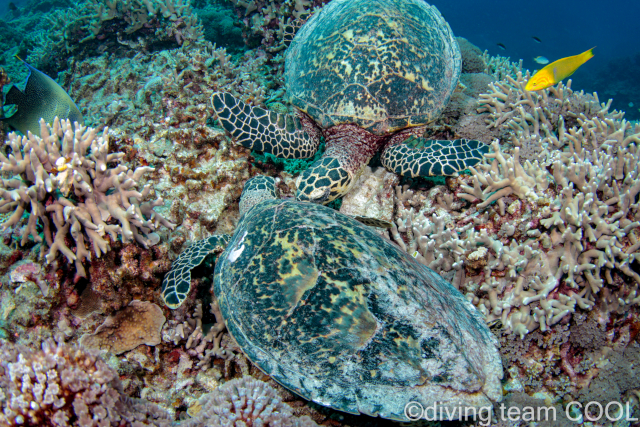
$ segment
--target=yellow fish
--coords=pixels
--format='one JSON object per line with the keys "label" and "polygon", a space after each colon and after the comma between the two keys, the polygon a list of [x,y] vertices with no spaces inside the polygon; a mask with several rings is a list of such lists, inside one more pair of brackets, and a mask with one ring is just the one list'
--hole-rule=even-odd
{"label": "yellow fish", "polygon": [[557,83],[573,74],[580,66],[594,56],[593,51],[594,47],[578,55],[566,57],[553,62],[547,65],[532,76],[525,86],[525,90],[530,91],[535,91],[547,88]]}

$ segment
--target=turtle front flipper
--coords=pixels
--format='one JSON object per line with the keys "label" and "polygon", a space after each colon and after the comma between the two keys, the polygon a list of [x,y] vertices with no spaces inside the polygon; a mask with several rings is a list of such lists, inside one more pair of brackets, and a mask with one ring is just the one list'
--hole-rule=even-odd
{"label": "turtle front flipper", "polygon": [[191,270],[202,263],[206,256],[213,252],[223,252],[231,237],[227,235],[214,235],[202,240],[195,242],[183,252],[178,257],[174,262],[170,271],[165,275],[162,286],[161,293],[163,299],[165,303],[169,308],[174,309],[178,308],[188,296],[191,286]]}
{"label": "turtle front flipper", "polygon": [[462,139],[450,140],[430,140],[420,137],[411,137],[406,141],[399,144],[388,146],[381,155],[381,163],[389,170],[401,175],[410,177],[425,176],[451,175],[475,165],[483,159],[485,153],[489,152],[489,146],[482,142],[475,140]]}
{"label": "turtle front flipper", "polygon": [[312,121],[301,113],[297,115],[282,114],[246,104],[228,93],[222,92],[217,92],[212,95],[211,101],[221,124],[236,142],[248,148],[269,153],[277,157],[291,159],[302,159],[314,156],[320,143],[321,133]]}

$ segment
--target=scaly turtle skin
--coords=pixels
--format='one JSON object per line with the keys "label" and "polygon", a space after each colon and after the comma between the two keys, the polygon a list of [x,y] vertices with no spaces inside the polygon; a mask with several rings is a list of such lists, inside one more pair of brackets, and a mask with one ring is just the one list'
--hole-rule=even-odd
{"label": "scaly turtle skin", "polygon": [[381,163],[391,171],[410,176],[451,175],[479,162],[488,150],[486,145],[478,141],[462,139],[451,141],[422,141],[422,148],[413,148],[403,143],[410,136],[420,137],[424,130],[423,126],[437,118],[446,106],[458,82],[461,70],[461,57],[458,45],[448,25],[436,9],[421,0],[333,0],[304,24],[295,36],[287,51],[285,66],[285,84],[290,101],[299,110],[293,115],[284,115],[248,105],[226,93],[214,93],[212,103],[222,125],[235,141],[247,147],[285,158],[307,158],[315,155],[322,135],[326,140],[326,153],[301,175],[298,185],[297,200],[327,203],[349,191],[370,159],[382,149]]}
{"label": "scaly turtle skin", "polygon": [[[486,407],[501,399],[502,368],[496,340],[485,324],[481,315],[452,285],[361,223],[321,205],[274,198],[272,178],[257,177],[247,182],[242,198],[241,217],[236,231],[216,263],[213,289],[228,330],[250,360],[273,379],[304,398],[341,411],[406,421],[405,405],[412,401],[420,402],[424,408],[435,405],[450,410],[461,407]],[[177,266],[194,265],[202,261],[204,252],[191,249],[180,255]],[[190,283],[189,271],[182,268],[162,290],[167,302],[173,295],[172,285],[182,280]],[[207,239],[202,244],[211,249],[211,241]],[[195,255],[199,259],[181,260]]]}

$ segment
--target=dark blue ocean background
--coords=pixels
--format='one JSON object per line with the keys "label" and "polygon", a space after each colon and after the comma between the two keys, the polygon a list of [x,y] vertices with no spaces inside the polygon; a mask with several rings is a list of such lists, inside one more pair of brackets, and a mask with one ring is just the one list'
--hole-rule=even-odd
{"label": "dark blue ocean background", "polygon": [[[601,102],[613,98],[613,108],[626,111],[626,119],[640,120],[640,0],[592,0],[580,1],[544,0],[532,1],[490,0],[433,0],[429,3],[436,5],[449,23],[455,34],[466,38],[482,50],[488,50],[490,54],[509,57],[515,62],[522,58],[524,67],[532,71],[543,67],[532,60],[537,56],[544,56],[551,61],[568,56],[575,55],[595,46],[595,57],[585,64],[571,77],[574,89],[598,92]],[[8,12],[9,0],[0,0],[0,17]],[[13,0],[17,7],[26,7],[29,0]],[[50,5],[55,6],[56,0],[49,0]],[[503,44],[507,49],[499,48],[498,43]],[[534,36],[540,39],[542,43],[535,42]]]}
{"label": "dark blue ocean background", "polygon": [[[640,0],[588,0],[578,1],[546,0],[528,1],[490,0],[481,1],[469,0],[432,0],[449,23],[455,34],[466,38],[482,50],[488,50],[490,54],[510,57],[513,62],[523,58],[523,66],[532,71],[543,67],[532,60],[537,56],[543,56],[552,61],[568,56],[579,54],[595,46],[594,57],[572,74],[572,88],[589,92],[597,91],[601,102],[613,98],[613,108],[626,111],[626,119],[640,120]],[[501,49],[497,44],[502,43],[507,49]],[[534,36],[539,38],[543,43],[535,42]]]}

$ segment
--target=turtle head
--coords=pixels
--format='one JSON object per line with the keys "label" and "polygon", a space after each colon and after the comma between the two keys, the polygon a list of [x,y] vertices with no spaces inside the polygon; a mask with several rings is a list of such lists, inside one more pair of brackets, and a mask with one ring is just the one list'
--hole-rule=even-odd
{"label": "turtle head", "polygon": [[254,206],[263,201],[267,200],[278,199],[279,196],[275,180],[269,176],[257,175],[246,182],[242,193],[239,206],[240,212],[240,216],[247,212]]}
{"label": "turtle head", "polygon": [[298,190],[296,196],[296,200],[311,202],[321,204],[326,204],[347,193],[351,186],[353,179],[345,169],[340,164],[338,159],[331,157],[323,157],[311,165],[300,177],[297,183]]}

